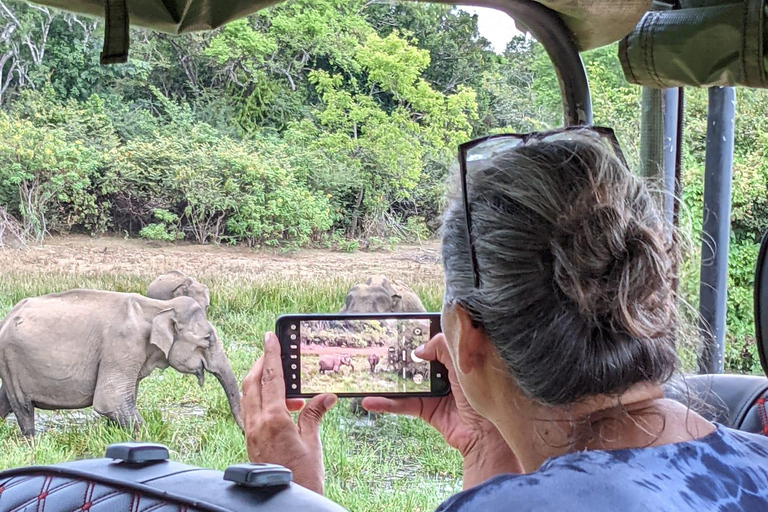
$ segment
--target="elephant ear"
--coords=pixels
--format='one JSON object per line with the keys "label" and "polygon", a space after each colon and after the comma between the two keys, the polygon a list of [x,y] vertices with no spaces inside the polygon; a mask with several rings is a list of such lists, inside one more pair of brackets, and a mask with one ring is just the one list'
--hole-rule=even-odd
{"label": "elephant ear", "polygon": [[393,312],[397,312],[402,311],[402,296],[397,293],[393,293],[391,296],[392,302],[392,310]]}
{"label": "elephant ear", "polygon": [[188,278],[183,282],[173,289],[172,294],[173,297],[186,296],[188,293],[189,286],[192,284],[191,278]]}
{"label": "elephant ear", "polygon": [[150,337],[150,343],[158,347],[164,354],[167,359],[174,341],[176,330],[176,326],[175,311],[171,308],[162,311],[155,316],[152,322],[152,327]]}

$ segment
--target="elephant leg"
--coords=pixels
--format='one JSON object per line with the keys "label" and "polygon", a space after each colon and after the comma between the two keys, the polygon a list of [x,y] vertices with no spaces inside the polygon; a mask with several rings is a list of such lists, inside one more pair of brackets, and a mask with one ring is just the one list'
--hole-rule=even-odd
{"label": "elephant leg", "polygon": [[4,383],[5,385],[0,390],[0,419],[4,418],[12,411],[15,415],[20,429],[23,435],[27,437],[31,437],[35,435],[34,411],[34,406],[31,401],[26,400],[24,396],[13,392],[13,389],[9,389],[8,383]]}
{"label": "elephant leg", "polygon": [[34,406],[30,403],[24,403],[22,404],[14,404],[13,411],[15,415],[22,434],[26,437],[31,437],[35,435],[35,425]]}
{"label": "elephant leg", "polygon": [[106,417],[111,421],[123,428],[131,428],[136,429],[143,424],[143,420],[137,409],[135,403],[137,390],[138,372],[135,379],[125,375],[99,375],[94,395],[93,408],[96,412]]}
{"label": "elephant leg", "polygon": [[0,387],[0,421],[9,415],[12,410],[11,404],[9,399],[6,393],[4,388]]}

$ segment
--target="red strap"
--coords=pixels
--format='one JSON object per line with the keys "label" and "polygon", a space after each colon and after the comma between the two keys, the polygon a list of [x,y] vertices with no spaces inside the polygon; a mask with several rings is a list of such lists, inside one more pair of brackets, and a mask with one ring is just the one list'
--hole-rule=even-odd
{"label": "red strap", "polygon": [[766,400],[763,396],[756,401],[758,413],[762,427],[762,433],[768,436],[768,413],[766,410]]}

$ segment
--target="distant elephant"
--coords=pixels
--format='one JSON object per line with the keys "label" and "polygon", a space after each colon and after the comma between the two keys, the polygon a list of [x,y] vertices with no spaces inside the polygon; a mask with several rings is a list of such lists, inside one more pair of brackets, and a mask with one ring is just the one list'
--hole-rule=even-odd
{"label": "distant elephant", "polygon": [[342,365],[346,365],[350,367],[352,371],[354,371],[354,367],[351,361],[351,358],[349,354],[334,355],[328,354],[319,358],[319,373],[324,374],[330,371],[338,374]]}
{"label": "distant elephant", "polygon": [[375,374],[375,369],[378,364],[380,360],[380,357],[376,354],[375,353],[371,353],[368,357],[368,361],[370,365],[370,370],[371,374]]}
{"label": "distant elephant", "polygon": [[178,271],[170,271],[156,278],[149,286],[147,290],[147,296],[154,299],[163,300],[169,300],[176,297],[183,296],[188,296],[195,300],[203,309],[206,314],[210,304],[210,293],[208,287]]}
{"label": "distant elephant", "polygon": [[34,435],[34,409],[77,409],[92,406],[95,411],[124,427],[141,425],[142,419],[135,406],[139,382],[157,368],[173,367],[177,371],[196,375],[201,386],[204,381],[204,370],[213,374],[224,388],[234,420],[242,430],[239,387],[215,329],[207,320],[203,310],[193,298],[179,297],[165,302],[134,294],[92,290],[72,290],[66,292],[25,299],[18,303],[0,324],[0,420],[13,411],[24,436]]}
{"label": "distant elephant", "polygon": [[[413,290],[400,281],[390,281],[385,275],[375,275],[369,277],[364,284],[357,284],[348,291],[344,307],[339,311],[343,313],[360,313],[417,312],[427,312],[419,298]],[[361,414],[365,412],[362,407],[362,398],[352,398],[350,404],[350,409],[357,414]]]}
{"label": "distant elephant", "polygon": [[416,293],[404,284],[398,281],[391,281],[383,275],[376,275],[368,278],[364,284],[357,284],[348,291],[345,304],[340,313],[376,313],[399,312],[425,312],[426,310]]}

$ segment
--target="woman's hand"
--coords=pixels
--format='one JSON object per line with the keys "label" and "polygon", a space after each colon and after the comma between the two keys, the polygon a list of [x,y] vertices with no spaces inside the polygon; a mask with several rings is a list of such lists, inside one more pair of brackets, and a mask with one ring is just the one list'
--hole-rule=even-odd
{"label": "woman's hand", "polygon": [[363,400],[363,407],[372,412],[383,412],[409,415],[419,417],[440,432],[447,443],[460,452],[464,460],[464,487],[468,488],[477,485],[498,474],[513,473],[521,473],[522,469],[515,455],[494,425],[475,411],[467,401],[460,387],[448,349],[444,335],[439,333],[426,344],[416,349],[415,356],[427,360],[437,360],[446,367],[452,392],[442,397],[389,399],[380,397],[368,397]]}
{"label": "woman's hand", "polygon": [[[319,426],[324,415],[337,401],[336,395],[326,394],[315,396],[307,404],[301,399],[286,399],[280,344],[274,333],[266,333],[264,355],[256,362],[243,383],[243,393],[241,404],[249,461],[280,464],[292,470],[295,482],[322,495],[324,488],[324,472],[321,442],[319,436]],[[297,425],[293,422],[290,412],[301,410]]]}

